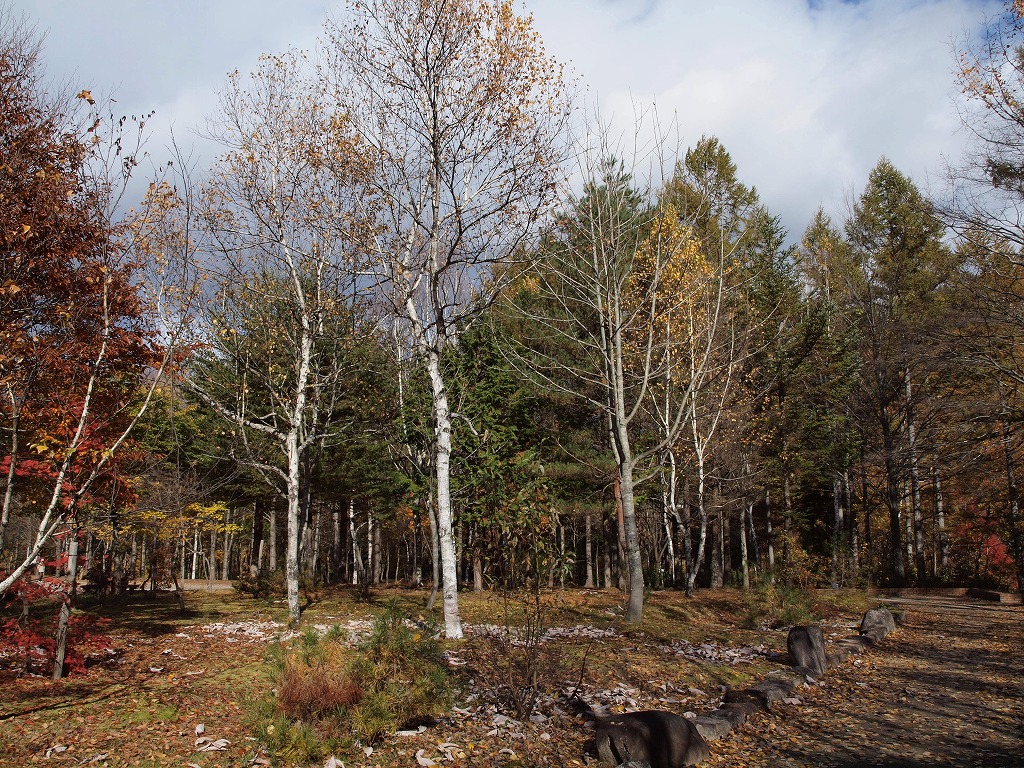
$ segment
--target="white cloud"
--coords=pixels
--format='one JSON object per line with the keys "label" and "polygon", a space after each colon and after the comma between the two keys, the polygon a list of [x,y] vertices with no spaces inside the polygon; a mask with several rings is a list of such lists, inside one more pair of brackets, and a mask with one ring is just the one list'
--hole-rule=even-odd
{"label": "white cloud", "polygon": [[[841,217],[845,192],[862,188],[869,170],[883,154],[923,185],[929,172],[938,172],[942,155],[956,157],[965,136],[957,131],[952,42],[1003,8],[999,0],[714,0],[526,0],[551,54],[572,64],[605,114],[614,112],[619,123],[633,119],[634,105],[656,101],[662,118],[676,112],[684,143],[692,144],[704,133],[718,136],[737,162],[742,180],[758,187],[764,200],[797,238],[819,204]],[[192,140],[188,131],[216,106],[215,92],[231,69],[251,70],[259,53],[312,45],[326,11],[339,5],[322,0],[189,0],[157,3],[135,0],[14,0],[14,4],[49,30],[47,58],[51,73],[102,92],[114,86],[121,107],[129,114],[157,109],[157,148],[173,123],[178,139]]]}

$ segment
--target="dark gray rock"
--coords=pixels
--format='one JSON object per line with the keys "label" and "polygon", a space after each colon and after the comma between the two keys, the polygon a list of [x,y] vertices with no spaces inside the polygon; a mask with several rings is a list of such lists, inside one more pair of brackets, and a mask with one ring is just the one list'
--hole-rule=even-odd
{"label": "dark gray rock", "polygon": [[895,630],[895,622],[892,613],[888,610],[884,608],[876,608],[867,610],[862,620],[860,630],[861,635],[865,635],[874,639],[876,643],[881,641],[888,634]]}
{"label": "dark gray rock", "polygon": [[860,653],[866,648],[873,646],[875,642],[871,637],[860,635],[849,636],[839,641],[840,645],[850,648],[853,653]]}
{"label": "dark gray rock", "polygon": [[670,712],[653,710],[628,713],[597,720],[595,738],[599,758],[607,765],[618,766],[631,761],[649,764],[653,768],[681,768],[699,763],[711,755],[706,742],[694,723],[685,718]]}
{"label": "dark gray rock", "polygon": [[841,664],[847,660],[853,653],[852,649],[844,645],[836,645],[831,652],[826,654],[826,660],[828,668],[832,668]]}
{"label": "dark gray rock", "polygon": [[811,676],[817,678],[824,674],[827,668],[827,662],[825,650],[823,633],[820,627],[816,625],[795,626],[790,630],[787,640],[787,646],[793,666],[809,670]]}
{"label": "dark gray rock", "polygon": [[770,677],[751,686],[749,690],[758,691],[764,695],[769,705],[773,702],[779,701],[791,695],[797,684],[797,680],[794,678],[774,677]]}
{"label": "dark gray rock", "polygon": [[746,720],[746,715],[742,710],[734,708],[737,705],[722,705],[717,709],[710,712],[706,715],[707,717],[724,719],[734,728],[743,724]]}
{"label": "dark gray rock", "polygon": [[743,704],[750,705],[753,709],[749,714],[756,712],[770,709],[771,700],[767,693],[754,687],[746,689],[729,689],[723,698],[723,704]]}
{"label": "dark gray rock", "polygon": [[705,741],[714,741],[730,733],[734,729],[732,724],[728,719],[721,717],[699,716],[691,720]]}

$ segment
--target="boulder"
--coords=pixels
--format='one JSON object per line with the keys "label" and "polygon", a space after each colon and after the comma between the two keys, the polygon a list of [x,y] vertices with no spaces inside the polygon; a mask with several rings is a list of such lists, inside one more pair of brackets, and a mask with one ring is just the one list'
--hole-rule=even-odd
{"label": "boulder", "polygon": [[892,613],[888,610],[884,608],[874,608],[867,611],[862,620],[860,630],[861,635],[867,636],[873,639],[876,643],[881,641],[887,635],[895,630],[895,622]]}
{"label": "boulder", "polygon": [[747,716],[743,709],[743,705],[735,705],[727,704],[719,707],[719,708],[708,713],[707,717],[722,719],[730,723],[732,729],[741,725],[746,721]]}
{"label": "boulder", "polygon": [[704,716],[699,716],[691,720],[705,741],[714,741],[730,733],[733,729],[733,725],[728,719],[720,717]]}
{"label": "boulder", "polygon": [[788,635],[787,644],[791,662],[795,667],[807,670],[811,676],[817,678],[824,674],[827,668],[827,663],[824,642],[824,637],[821,629],[818,625],[793,626]]}
{"label": "boulder", "polygon": [[769,696],[765,691],[754,686],[747,689],[729,689],[726,693],[723,699],[723,704],[741,704],[750,705],[753,709],[748,714],[758,711],[770,709],[771,700]]}
{"label": "boulder", "polygon": [[791,695],[796,687],[798,681],[794,678],[770,677],[751,686],[749,690],[759,692],[763,694],[769,706],[773,702],[779,701]]}
{"label": "boulder", "polygon": [[670,712],[652,710],[628,713],[598,720],[596,724],[595,740],[599,757],[604,764],[615,766],[630,762],[647,763],[653,768],[680,768],[696,764],[706,759],[710,754],[706,741],[698,729],[690,720]]}

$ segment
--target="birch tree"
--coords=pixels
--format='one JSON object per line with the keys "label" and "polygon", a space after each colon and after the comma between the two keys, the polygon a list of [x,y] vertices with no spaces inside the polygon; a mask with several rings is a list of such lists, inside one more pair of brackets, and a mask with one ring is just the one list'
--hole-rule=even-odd
{"label": "birch tree", "polygon": [[[326,104],[300,53],[263,57],[256,71],[248,79],[235,72],[221,95],[220,113],[209,122],[208,133],[226,149],[204,183],[191,194],[158,187],[151,194],[162,199],[165,217],[150,230],[149,246],[169,261],[168,274],[184,278],[181,296],[202,296],[191,319],[198,354],[184,364],[187,389],[235,426],[243,460],[287,500],[286,581],[290,624],[300,622],[299,589],[302,491],[309,487],[310,452],[340,427],[329,417],[347,375],[343,346],[367,329],[359,327],[355,282],[361,244],[366,240],[370,194],[364,183],[371,166],[346,117]],[[176,218],[178,225],[167,228],[167,218]]]}
{"label": "birch tree", "polygon": [[517,255],[523,252],[554,201],[564,150],[561,136],[570,111],[561,66],[546,53],[530,18],[516,15],[511,0],[350,0],[345,17],[329,25],[330,61],[327,72],[338,101],[376,160],[369,184],[380,203],[377,234],[368,244],[371,260],[366,270],[393,314],[405,324],[429,375],[432,397],[435,486],[445,631],[450,639],[463,636],[458,607],[455,535],[451,493],[452,414],[441,357],[470,319],[495,296]]}

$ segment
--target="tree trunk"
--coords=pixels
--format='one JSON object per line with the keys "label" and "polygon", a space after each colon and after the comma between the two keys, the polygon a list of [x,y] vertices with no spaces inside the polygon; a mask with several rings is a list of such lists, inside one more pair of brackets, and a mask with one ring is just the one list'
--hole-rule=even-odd
{"label": "tree trunk", "polygon": [[687,580],[686,593],[688,597],[693,597],[695,593],[695,584],[704,559],[707,535],[708,521],[707,506],[705,488],[705,475],[702,451],[697,454],[697,481],[696,504],[698,519],[698,534],[696,550]]}
{"label": "tree trunk", "polygon": [[59,612],[56,639],[55,655],[52,676],[53,681],[60,680],[63,676],[63,669],[65,661],[70,617],[77,590],[78,557],[79,547],[77,529],[71,529],[69,533],[70,539],[68,549],[68,563],[69,589],[68,593],[62,601]]}
{"label": "tree trunk", "polygon": [[277,557],[278,553],[277,538],[278,529],[277,520],[277,501],[276,498],[270,507],[268,521],[269,525],[268,546],[269,561],[268,565],[270,572],[275,573],[278,569],[278,564]]}
{"label": "tree trunk", "polygon": [[433,608],[441,588],[441,576],[440,553],[437,518],[433,503],[433,495],[428,494],[427,505],[429,525],[429,531],[431,538],[432,587],[426,606],[428,611]]}
{"label": "tree trunk", "polygon": [[594,580],[595,573],[594,564],[594,555],[592,539],[592,515],[588,511],[585,515],[585,540],[584,544],[585,548],[585,588],[594,588],[595,585]]}
{"label": "tree trunk", "polygon": [[1015,477],[1015,467],[1011,447],[1010,433],[1005,419],[1002,425],[1009,503],[1008,507],[1011,544],[1015,562],[1018,593],[1024,594],[1024,540],[1021,533],[1019,522],[1018,490]]}
{"label": "tree trunk", "polygon": [[860,567],[859,556],[859,530],[853,505],[849,469],[843,471],[842,480],[843,496],[848,517],[847,528],[850,550],[849,555],[854,575],[858,572]]}
{"label": "tree trunk", "polygon": [[739,518],[740,524],[739,529],[742,581],[742,588],[747,591],[750,587],[750,583],[748,563],[748,552],[745,520],[747,516],[748,509],[752,518],[753,502],[748,502],[746,506],[740,506],[739,513]]}
{"label": "tree trunk", "polygon": [[843,534],[845,529],[844,512],[841,494],[841,480],[838,475],[833,478],[832,491],[833,511],[832,551],[831,560],[832,567],[831,585],[834,590],[841,585],[841,571],[844,558],[843,551]]}
{"label": "tree trunk", "polygon": [[427,368],[432,387],[435,437],[435,460],[438,544],[441,564],[442,596],[445,634],[448,639],[458,639],[464,637],[459,613],[457,557],[454,532],[454,515],[451,501],[450,480],[450,464],[452,445],[450,410],[438,354],[432,350],[428,354]]}
{"label": "tree trunk", "polygon": [[912,401],[912,387],[909,372],[904,375],[905,391],[907,428],[911,493],[911,502],[913,523],[914,559],[918,586],[923,587],[927,582],[926,560],[923,519],[922,511],[918,460],[917,433]]}
{"label": "tree trunk", "polygon": [[251,544],[249,569],[251,578],[257,578],[261,572],[264,544],[265,521],[262,500],[258,498],[253,503],[253,524]]}
{"label": "tree trunk", "polygon": [[228,507],[225,513],[225,518],[226,528],[224,536],[223,551],[223,557],[221,571],[221,580],[229,580],[230,570],[231,553],[234,536],[230,533],[230,529],[232,518],[232,509]]}
{"label": "tree trunk", "polygon": [[944,505],[940,478],[937,469],[933,467],[932,472],[936,521],[938,532],[938,559],[942,575],[947,572],[949,563],[948,536],[945,527]]}
{"label": "tree trunk", "polygon": [[625,463],[620,469],[622,507],[626,542],[626,553],[629,577],[629,598],[625,618],[628,623],[638,623],[642,617],[644,593],[644,583],[635,508],[633,469],[631,464]]}
{"label": "tree trunk", "polygon": [[341,508],[343,502],[339,500],[333,505],[331,521],[332,528],[331,549],[330,577],[329,582],[336,583],[341,580],[343,554],[342,543]]}
{"label": "tree trunk", "polygon": [[301,619],[301,612],[299,591],[300,569],[299,551],[301,534],[300,483],[300,454],[297,435],[294,429],[286,438],[286,453],[288,464],[286,491],[287,495],[287,522],[285,575],[289,621],[289,626],[297,628]]}

